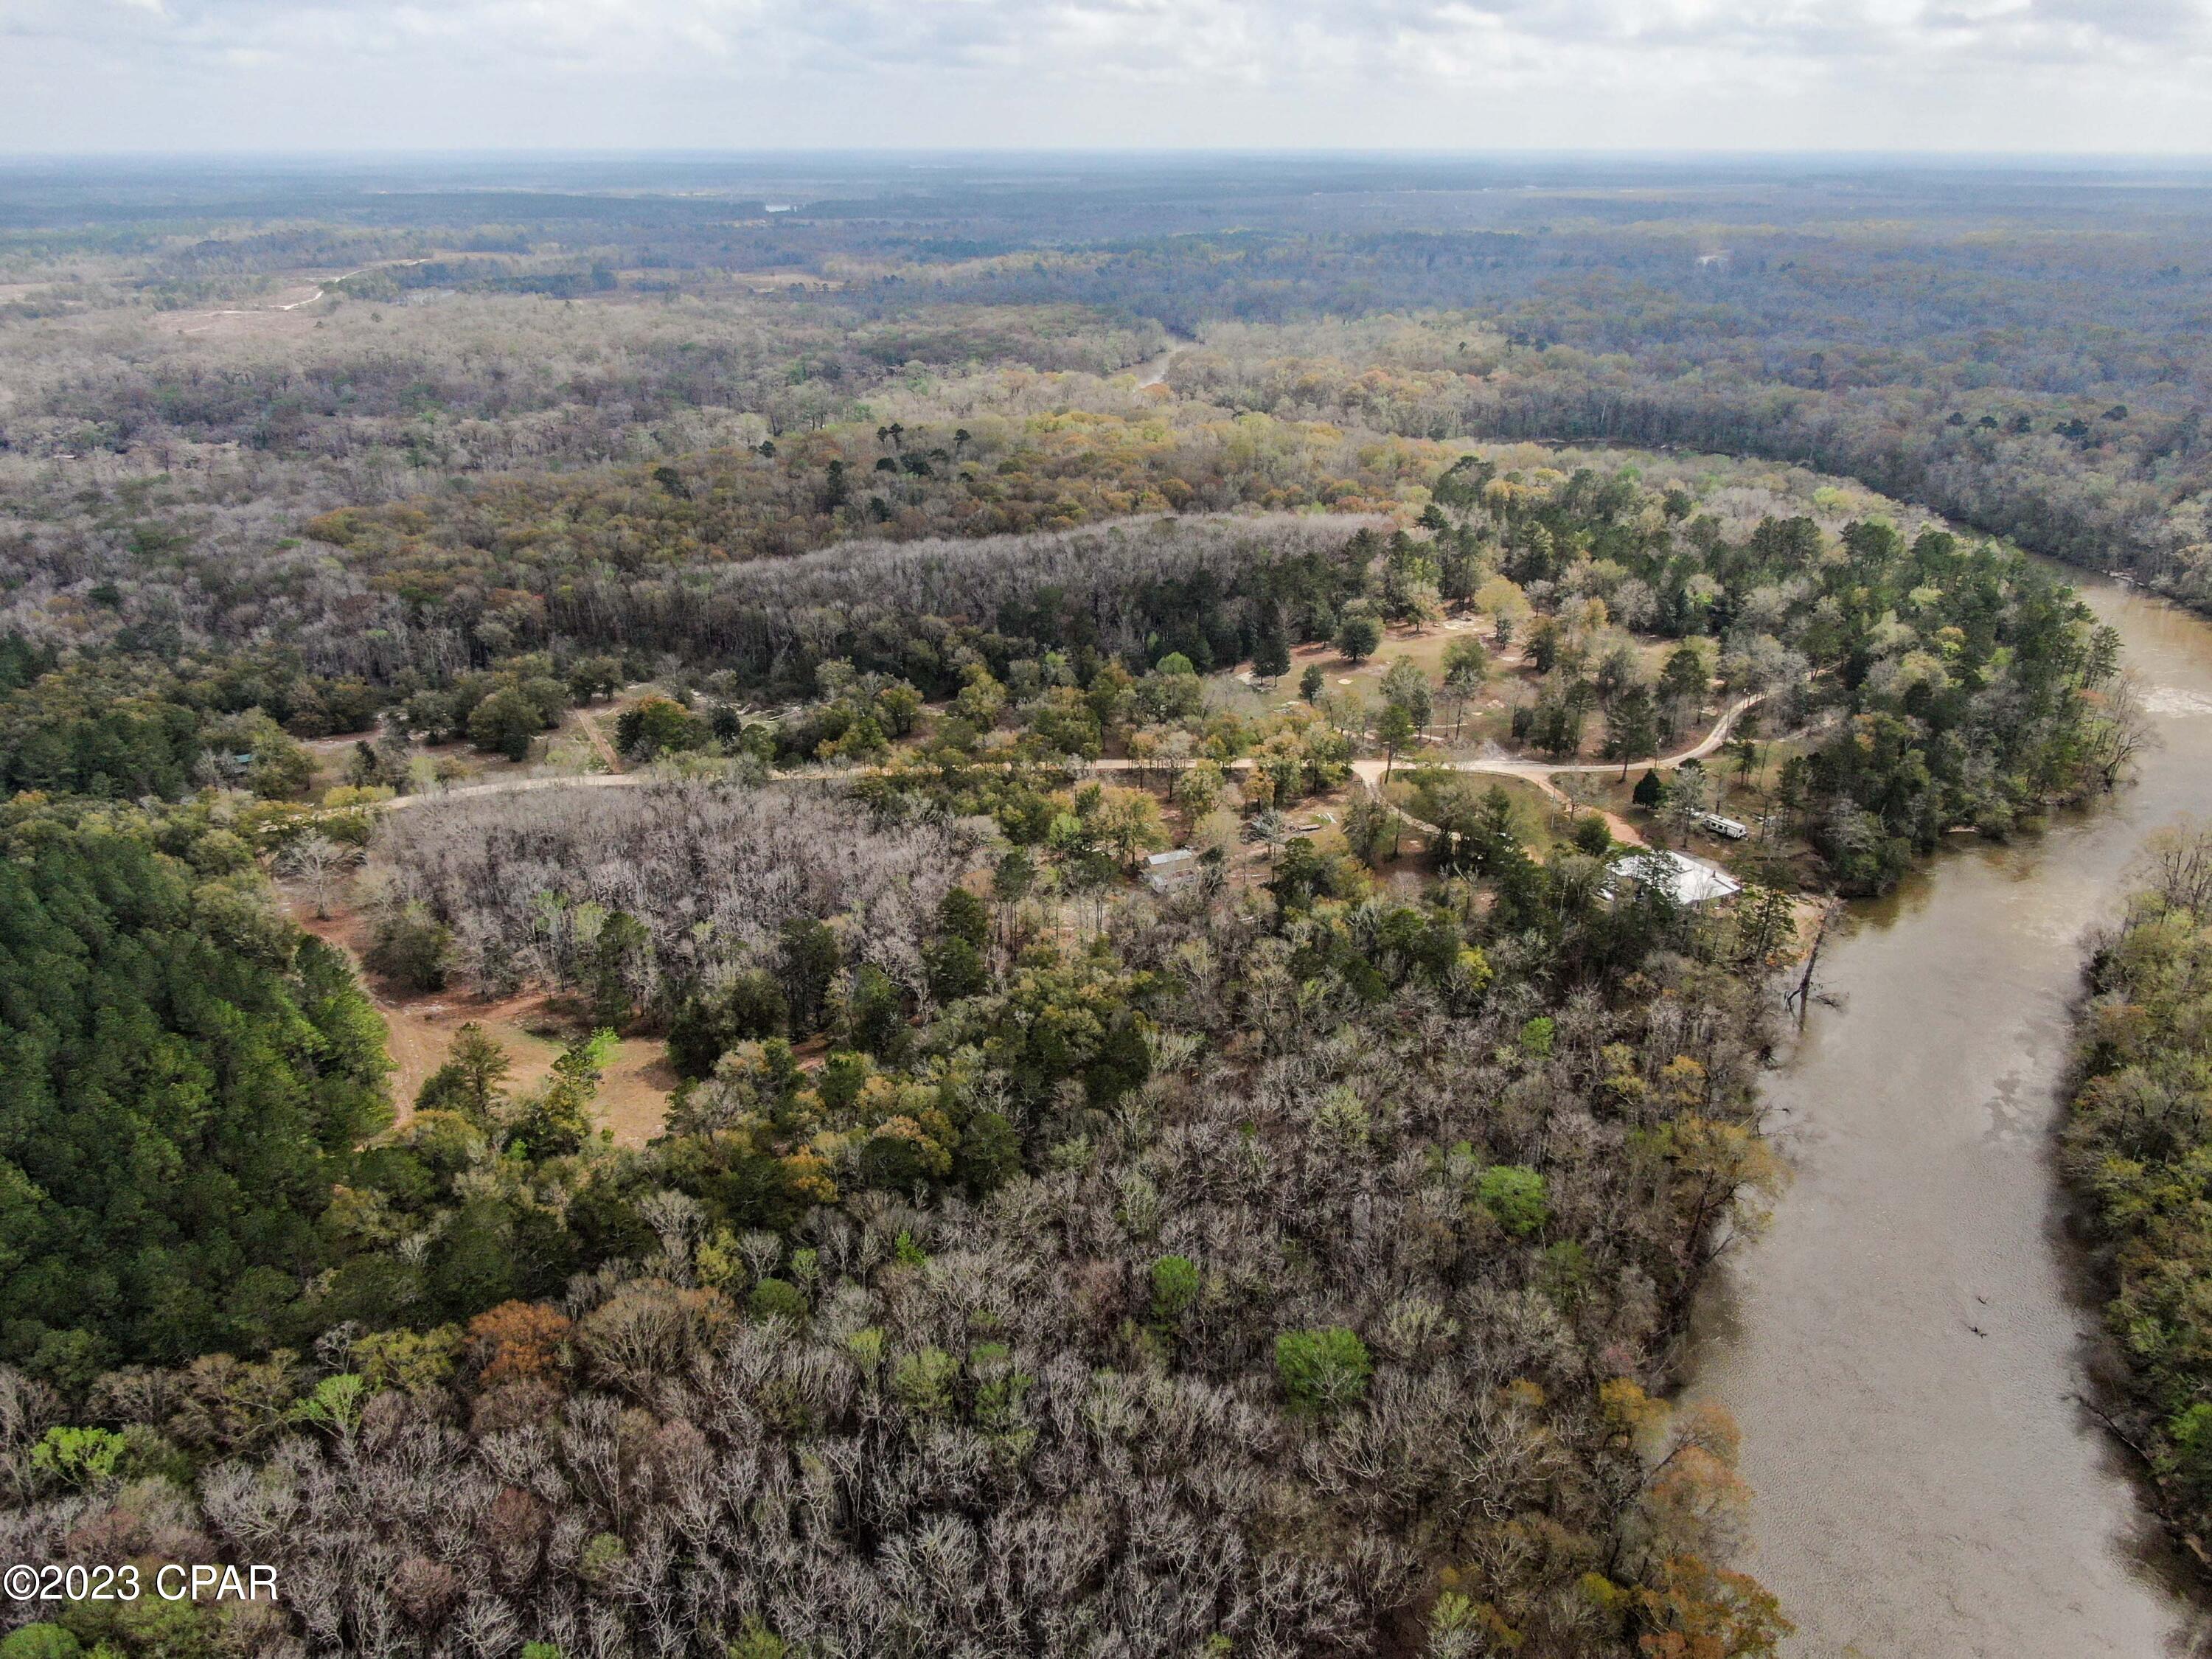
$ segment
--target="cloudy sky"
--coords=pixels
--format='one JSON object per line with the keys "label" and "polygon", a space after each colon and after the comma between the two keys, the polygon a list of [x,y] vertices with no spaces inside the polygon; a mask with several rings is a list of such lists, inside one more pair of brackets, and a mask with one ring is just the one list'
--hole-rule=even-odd
{"label": "cloudy sky", "polygon": [[1200,147],[1946,150],[2212,154],[2212,0],[0,0],[0,152],[548,148],[966,147]]}

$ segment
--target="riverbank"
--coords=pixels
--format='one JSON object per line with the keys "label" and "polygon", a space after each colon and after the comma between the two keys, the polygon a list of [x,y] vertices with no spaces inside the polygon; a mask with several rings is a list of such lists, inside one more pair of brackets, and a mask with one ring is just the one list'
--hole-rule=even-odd
{"label": "riverbank", "polygon": [[1769,1132],[1796,1176],[1764,1237],[1741,1253],[1703,1301],[1693,1330],[1689,1395],[1727,1406],[1744,1430],[1742,1471],[1757,1492],[1747,1567],[1777,1593],[1801,1632],[1784,1650],[1794,1659],[1905,1655],[2068,1659],[2194,1652],[2206,1630],[2200,1600],[2139,1494],[2130,1463],[2081,1400],[2099,1327],[2051,1155],[2086,933],[2103,915],[2144,837],[2204,800],[2212,770],[2212,624],[2140,591],[2076,578],[2101,617],[2119,629],[2163,743],[2142,757],[2136,782],[2100,811],[2058,817],[2043,835],[2002,846],[1969,843],[1917,872],[1888,898],[1855,905],[1825,947],[1820,980],[1829,995],[1767,1087]]}
{"label": "riverbank", "polygon": [[2152,1505],[2199,1565],[2212,1568],[2202,1540],[2212,1533],[2212,1506],[2206,1503],[2212,1411],[2204,1402],[2212,1381],[2203,1290],[2212,1279],[2212,1243],[2201,1217],[2203,1169],[2212,1142],[2203,1109],[2204,1074],[2212,1054],[2204,1014],[2204,972],[2212,943],[2212,831],[2202,818],[2156,839],[2134,882],[2100,932],[2075,1019],[2076,1054],[2060,1143],[2061,1164],[2078,1201],[2075,1219],[2092,1255],[2096,1293],[2104,1299],[2112,1386],[2098,1390],[2094,1401],[2113,1433],[2141,1459]]}

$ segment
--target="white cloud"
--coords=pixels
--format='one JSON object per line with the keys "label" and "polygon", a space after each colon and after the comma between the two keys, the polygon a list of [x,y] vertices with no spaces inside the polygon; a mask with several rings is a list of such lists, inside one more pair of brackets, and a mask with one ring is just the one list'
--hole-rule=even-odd
{"label": "white cloud", "polygon": [[1577,145],[1747,148],[2212,149],[2212,0],[0,0],[0,146],[21,149],[475,145],[1039,144]]}

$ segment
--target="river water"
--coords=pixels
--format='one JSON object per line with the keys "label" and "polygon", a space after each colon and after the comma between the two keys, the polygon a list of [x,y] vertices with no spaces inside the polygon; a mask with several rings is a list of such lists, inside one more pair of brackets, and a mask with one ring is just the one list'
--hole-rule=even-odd
{"label": "river water", "polygon": [[1793,1659],[2081,1659],[2193,1653],[2205,1620],[2139,1500],[2124,1457],[2081,1407],[2095,1323],[2064,1229],[2051,1147],[2086,935],[2107,913],[2146,835],[2187,813],[2212,814],[2212,624],[2137,592],[2069,571],[2102,617],[2119,629],[2162,740],[2110,808],[2062,820],[2038,838],[1945,854],[1887,900],[1861,906],[1823,951],[1820,982],[1841,1005],[1814,1007],[1803,1038],[1769,1085],[1770,1129],[1796,1175],[1765,1235],[1743,1245],[1698,1311],[1688,1392],[1728,1406],[1743,1429],[1742,1472],[1756,1492],[1747,1568],[1774,1591],[1801,1632],[1784,1650]]}

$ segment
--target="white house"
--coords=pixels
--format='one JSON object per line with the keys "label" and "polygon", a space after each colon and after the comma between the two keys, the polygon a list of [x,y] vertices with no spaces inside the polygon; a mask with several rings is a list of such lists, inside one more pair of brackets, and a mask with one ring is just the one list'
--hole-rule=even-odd
{"label": "white house", "polygon": [[[1720,867],[1674,850],[1650,850],[1622,859],[1614,867],[1614,882],[1635,884],[1654,881],[1662,882],[1676,902],[1695,907],[1732,897],[1741,891],[1741,884]],[[1618,887],[1609,886],[1606,893],[1612,897]]]}

